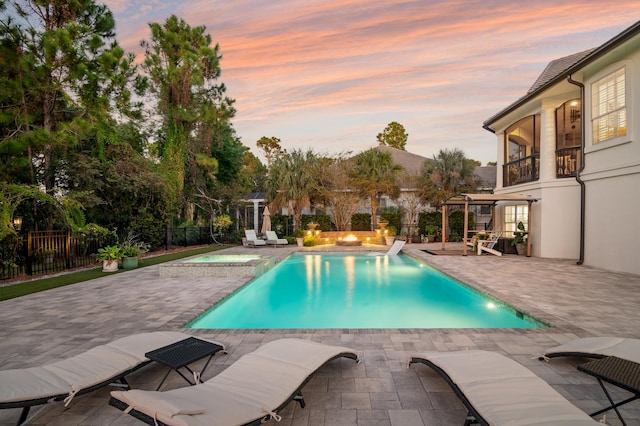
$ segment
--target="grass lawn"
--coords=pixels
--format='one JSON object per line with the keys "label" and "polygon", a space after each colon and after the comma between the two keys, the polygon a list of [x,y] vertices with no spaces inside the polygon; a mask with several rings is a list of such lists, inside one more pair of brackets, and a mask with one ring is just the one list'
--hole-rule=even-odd
{"label": "grass lawn", "polygon": [[[98,267],[75,272],[65,273],[56,276],[28,281],[0,287],[0,301],[14,298],[50,289],[86,281],[105,276],[106,273],[102,272],[102,267]],[[208,246],[195,249],[145,257],[139,260],[139,267],[143,267],[150,266],[182,258],[227,248],[229,246]],[[125,270],[120,270],[109,274],[117,274]]]}

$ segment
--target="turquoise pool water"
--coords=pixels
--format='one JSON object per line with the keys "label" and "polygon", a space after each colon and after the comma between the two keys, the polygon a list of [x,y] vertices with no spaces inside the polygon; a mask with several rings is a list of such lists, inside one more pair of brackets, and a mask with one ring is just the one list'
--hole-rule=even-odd
{"label": "turquoise pool water", "polygon": [[487,297],[428,266],[408,256],[370,256],[362,254],[343,253],[299,254],[291,256],[188,324],[187,328],[224,329],[247,329],[398,328],[537,328],[545,325],[492,298]]}
{"label": "turquoise pool water", "polygon": [[250,261],[260,259],[261,257],[260,255],[240,254],[234,255],[205,255],[182,261],[185,263],[246,263]]}

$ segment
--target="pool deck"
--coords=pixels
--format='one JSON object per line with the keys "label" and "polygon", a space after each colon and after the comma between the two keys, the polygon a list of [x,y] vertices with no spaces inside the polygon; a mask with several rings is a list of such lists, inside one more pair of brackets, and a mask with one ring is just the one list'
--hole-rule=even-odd
{"label": "pool deck", "polygon": [[[219,373],[241,356],[269,341],[284,337],[300,337],[325,343],[348,346],[361,352],[362,363],[356,365],[350,360],[336,360],[323,367],[302,390],[307,404],[305,410],[292,402],[282,412],[282,425],[462,425],[467,411],[443,380],[425,365],[406,366],[409,354],[423,351],[479,349],[495,351],[511,357],[529,368],[582,410],[592,412],[605,405],[605,396],[594,378],[575,370],[581,360],[557,358],[547,364],[534,358],[545,349],[578,337],[597,336],[616,336],[640,338],[640,276],[617,273],[576,265],[575,260],[553,260],[505,255],[434,256],[421,251],[427,247],[439,250],[440,243],[432,244],[406,244],[405,252],[552,325],[543,329],[478,329],[262,330],[182,330],[186,333],[219,341],[227,346],[229,354],[216,356],[203,376],[204,381]],[[3,369],[38,366],[68,357],[123,336],[154,330],[179,330],[183,324],[245,283],[249,276],[211,277],[160,277],[157,264],[90,281],[0,302],[0,351]],[[142,423],[108,405],[110,387],[75,397],[67,410],[60,402],[32,409],[31,425],[138,425]],[[141,389],[155,389],[166,370],[153,363],[128,376],[131,387]],[[330,250],[326,247],[300,248],[288,247],[234,247],[218,253],[240,254],[255,253],[283,258],[294,250]],[[628,424],[640,424],[640,400],[620,408]],[[14,425],[19,415],[19,409],[0,410],[0,425]],[[164,390],[185,386],[184,380],[172,372],[164,386]],[[386,250],[382,246],[365,248],[333,247],[337,251]],[[620,425],[614,411],[606,413],[607,424]],[[618,397],[627,395],[613,390]]]}

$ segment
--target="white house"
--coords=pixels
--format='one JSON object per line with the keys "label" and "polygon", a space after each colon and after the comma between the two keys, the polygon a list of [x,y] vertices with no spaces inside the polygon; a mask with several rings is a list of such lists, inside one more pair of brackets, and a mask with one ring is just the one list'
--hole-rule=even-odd
{"label": "white house", "polygon": [[[576,259],[578,263],[616,271],[640,274],[640,68],[640,21],[599,47],[552,61],[524,96],[484,122],[484,128],[497,135],[498,161],[496,194],[525,194],[539,199],[531,208],[531,228],[529,232],[534,257]],[[506,231],[512,231],[520,220],[527,224],[528,205],[503,203],[496,210],[496,221]]]}

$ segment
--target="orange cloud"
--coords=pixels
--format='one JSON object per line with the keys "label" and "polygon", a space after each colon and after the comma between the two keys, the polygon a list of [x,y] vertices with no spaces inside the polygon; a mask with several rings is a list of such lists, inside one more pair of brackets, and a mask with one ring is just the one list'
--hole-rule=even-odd
{"label": "orange cloud", "polygon": [[203,0],[137,2],[120,0],[106,0],[116,13],[119,42],[127,49],[142,55],[139,40],[149,37],[148,22],[161,22],[174,12],[192,26],[205,25],[223,54],[221,80],[228,86],[228,96],[236,99],[237,116],[234,125],[247,146],[253,146],[260,135],[277,136],[297,144],[308,142],[313,146],[334,146],[336,140],[354,139],[354,146],[374,145],[376,136],[390,120],[411,124],[409,146],[418,146],[427,155],[454,141],[476,149],[477,141],[482,141],[484,161],[495,159],[495,137],[480,128],[482,121],[523,94],[550,60],[599,45],[634,22],[629,17],[640,16],[640,4],[636,1],[603,2],[594,0],[515,2],[505,0],[372,2],[368,0],[342,0],[317,2],[298,0],[284,2],[239,0],[231,2]]}

